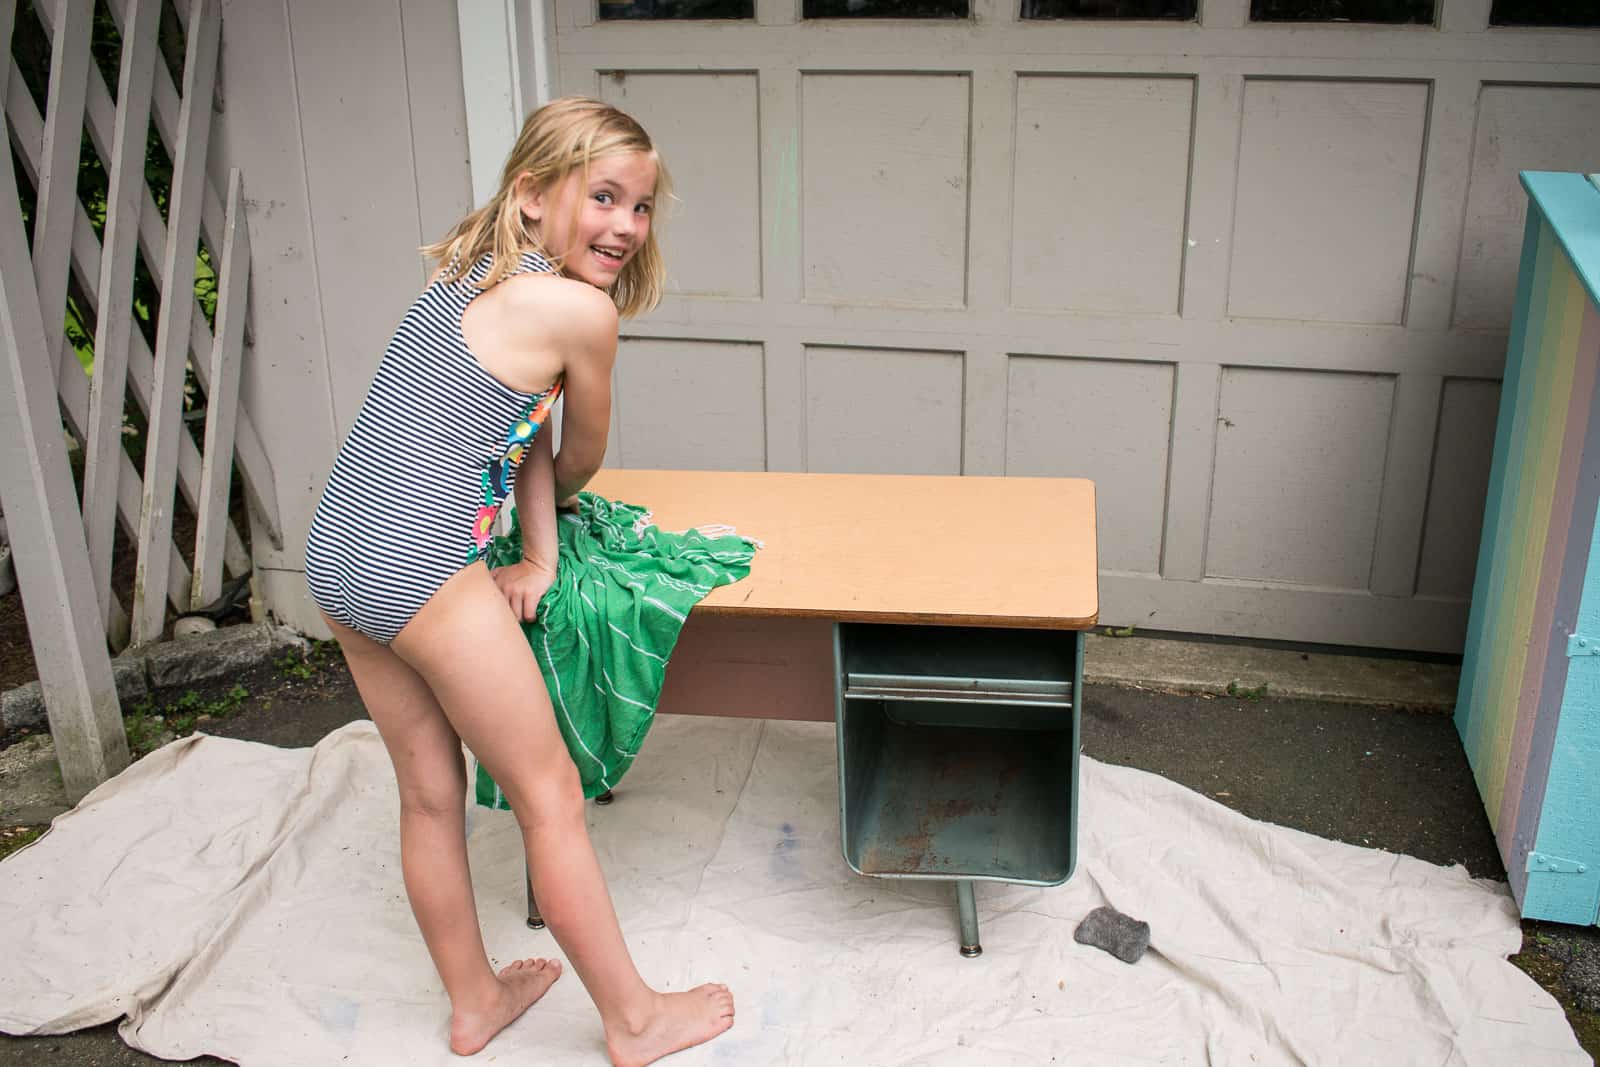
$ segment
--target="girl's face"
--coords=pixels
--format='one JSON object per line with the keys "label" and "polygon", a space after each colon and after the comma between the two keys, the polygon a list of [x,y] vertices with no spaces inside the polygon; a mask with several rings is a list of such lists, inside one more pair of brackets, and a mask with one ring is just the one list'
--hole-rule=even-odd
{"label": "girl's face", "polygon": [[523,194],[521,210],[535,226],[546,251],[563,258],[562,273],[609,291],[624,267],[644,244],[649,232],[658,168],[652,153],[630,152],[600,157],[589,161],[587,184],[581,171],[575,171],[547,189]]}

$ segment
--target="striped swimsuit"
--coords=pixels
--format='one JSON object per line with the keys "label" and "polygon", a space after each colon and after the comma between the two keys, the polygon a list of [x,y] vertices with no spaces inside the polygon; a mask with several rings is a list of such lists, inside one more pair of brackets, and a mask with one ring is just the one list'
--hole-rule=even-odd
{"label": "striped swimsuit", "polygon": [[[487,255],[459,281],[431,283],[405,314],[385,353],[352,428],[339,451],[311,524],[306,549],[306,578],[313,600],[329,617],[387,645],[446,581],[482,555],[500,506],[512,486],[515,471],[560,394],[560,381],[538,394],[521,393],[496,380],[471,353],[461,331],[462,315],[490,266]],[[524,252],[512,273],[551,272],[553,267],[536,253]]]}

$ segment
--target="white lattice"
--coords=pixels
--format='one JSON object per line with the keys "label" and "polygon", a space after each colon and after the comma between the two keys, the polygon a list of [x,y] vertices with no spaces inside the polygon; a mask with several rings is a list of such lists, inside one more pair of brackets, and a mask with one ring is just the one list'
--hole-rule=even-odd
{"label": "white lattice", "polygon": [[[34,0],[33,10],[50,41],[50,70],[42,117],[11,52],[16,0],[0,0],[0,78],[12,156],[0,164],[0,236],[4,237],[1,341],[12,386],[0,428],[7,440],[1,488],[34,649],[70,791],[76,795],[127,760],[106,646],[160,640],[169,607],[189,611],[217,598],[224,576],[250,570],[249,552],[227,513],[232,472],[239,471],[259,534],[281,543],[272,472],[255,430],[237,404],[250,264],[240,174],[230,173],[225,205],[207,180],[206,161],[221,24],[220,0],[178,0],[186,46],[181,87],[174,87],[157,42],[162,0],[110,0],[121,43],[115,98],[90,53],[94,0]],[[77,191],[84,131],[108,177],[102,244]],[[146,180],[146,137],[152,116],[173,164],[165,223]],[[95,321],[93,377],[84,371],[63,326],[71,285]],[[135,263],[140,254],[160,293],[153,352],[133,313]],[[116,522],[138,554],[131,606],[119,603],[111,578]],[[202,239],[218,279],[214,335],[195,297],[196,251]],[[189,368],[205,394],[205,434],[199,448],[184,424],[184,386]],[[144,469],[136,469],[124,446],[124,413],[129,393],[146,423]],[[14,161],[33,183],[35,198],[31,258],[13,177]],[[65,453],[63,425],[84,447],[82,508],[78,506]],[[174,544],[172,520],[178,493],[197,519],[194,546]]]}

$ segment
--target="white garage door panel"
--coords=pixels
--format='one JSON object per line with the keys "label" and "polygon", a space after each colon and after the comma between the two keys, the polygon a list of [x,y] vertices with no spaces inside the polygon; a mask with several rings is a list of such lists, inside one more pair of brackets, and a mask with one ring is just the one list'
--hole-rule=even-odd
{"label": "white garage door panel", "polygon": [[1444,383],[1439,424],[1430,483],[1417,594],[1428,596],[1470,597],[1491,462],[1500,391],[1499,382],[1455,378]]}
{"label": "white garage door panel", "polygon": [[1526,212],[1526,196],[1519,183],[1518,172],[1524,170],[1600,172],[1600,88],[1486,85],[1480,97],[1454,318],[1457,325],[1470,328],[1509,329]]}
{"label": "white garage door panel", "polygon": [[1338,322],[1390,324],[1402,322],[1413,234],[1428,92],[1426,85],[1253,79],[1246,82],[1233,255],[1228,306],[1233,315]]}
{"label": "white garage door panel", "polygon": [[969,78],[949,75],[863,75],[807,74],[802,80],[802,194],[806,300],[838,303],[959,308],[965,303],[967,206]]}
{"label": "white garage door panel", "polygon": [[1243,578],[1347,589],[1369,587],[1395,380],[1387,376],[1225,368],[1222,377],[1206,572],[1210,577]]}
{"label": "white garage door panel", "polygon": [[1011,301],[1014,306],[1034,309],[1176,314],[1178,306],[1194,82],[1188,78],[1023,76],[1018,81],[1012,229]]}
{"label": "white garage door panel", "polygon": [[553,0],[558,91],[601,94],[635,113],[660,142],[683,196],[664,233],[673,292],[654,312],[628,323],[613,460],[630,464],[856,472],[1089,476],[1097,482],[1103,624],[1458,653],[1466,624],[1524,212],[1519,169],[1600,170],[1600,30],[1489,27],[1489,0],[1440,0],[1436,26],[1252,23],[1247,0],[1202,3],[1193,23],[1105,19],[1021,20],[1018,8],[983,0],[968,19],[804,18],[800,2],[759,0],[750,20],[598,20],[595,0]]}
{"label": "white garage door panel", "polygon": [[658,206],[671,292],[736,297],[759,297],[761,290],[760,235],[760,196],[757,105],[759,80],[755,74],[681,73],[608,73],[601,80],[603,97],[637,118],[650,134],[675,183],[674,201]]}
{"label": "white garage door panel", "polygon": [[765,470],[763,358],[762,345],[700,341],[690,342],[629,338],[619,346],[614,406],[616,434],[610,457],[618,466],[657,469]]}
{"label": "white garage door panel", "polygon": [[1097,502],[1101,569],[1152,574],[1159,573],[1174,377],[1174,365],[1013,355],[1009,358],[1005,473],[1012,475],[1086,477],[1118,491]]}
{"label": "white garage door panel", "polygon": [[959,353],[808,346],[805,356],[806,470],[844,473],[961,474],[962,384],[963,358]]}

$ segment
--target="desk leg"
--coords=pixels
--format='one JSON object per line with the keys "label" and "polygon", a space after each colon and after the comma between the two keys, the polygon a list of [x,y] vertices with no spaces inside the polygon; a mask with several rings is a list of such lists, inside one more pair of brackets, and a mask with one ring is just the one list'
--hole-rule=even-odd
{"label": "desk leg", "polygon": [[960,925],[961,955],[968,958],[973,958],[982,954],[982,947],[979,941],[978,924],[975,901],[974,883],[968,879],[956,882]]}
{"label": "desk leg", "polygon": [[527,926],[531,929],[537,930],[544,929],[546,925],[539,912],[531,880],[531,872],[525,867],[525,876],[527,895]]}

